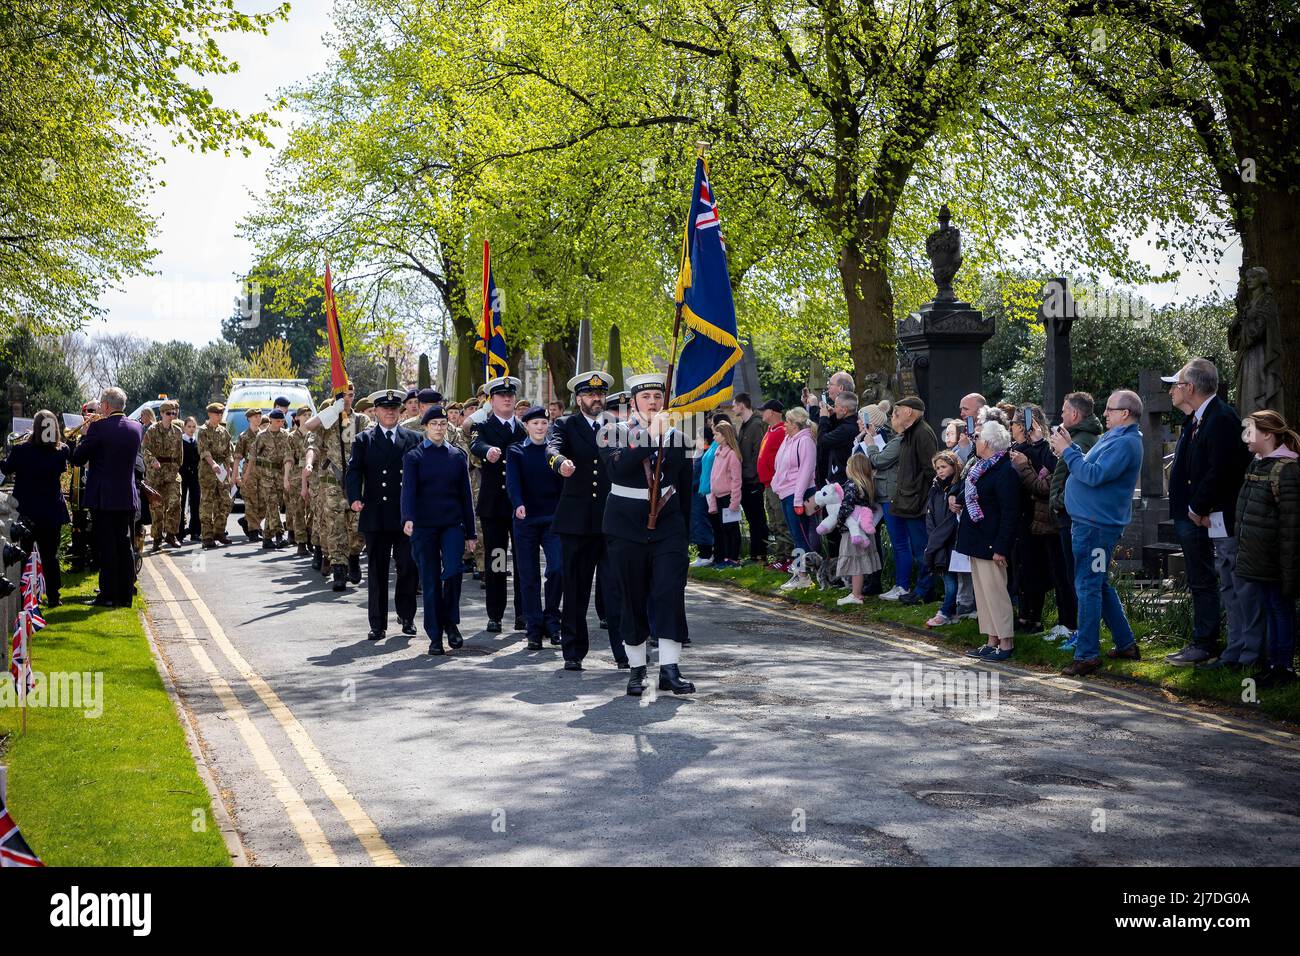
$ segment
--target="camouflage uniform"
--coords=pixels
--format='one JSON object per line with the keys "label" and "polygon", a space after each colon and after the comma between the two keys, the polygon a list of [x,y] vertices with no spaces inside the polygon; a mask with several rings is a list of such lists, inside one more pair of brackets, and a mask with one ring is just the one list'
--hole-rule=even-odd
{"label": "camouflage uniform", "polygon": [[[197,440],[200,459],[199,468],[201,536],[204,543],[212,541],[225,534],[232,503],[229,489],[230,474],[233,464],[233,442],[226,427],[221,424],[213,426],[206,422],[198,429]],[[220,480],[206,461],[205,456],[226,470],[226,480]]]}
{"label": "camouflage uniform", "polygon": [[251,451],[256,471],[256,484],[259,510],[265,518],[265,535],[282,535],[283,529],[280,514],[283,496],[284,468],[285,460],[292,455],[291,438],[283,429],[269,428],[257,435],[251,446]]}
{"label": "camouflage uniform", "polygon": [[[252,446],[259,432],[249,427],[238,438],[235,448],[235,455],[242,459],[244,472],[241,481],[240,489],[245,505],[245,520],[249,531],[259,528],[262,520],[261,509],[259,505],[257,482],[255,476],[257,470],[253,467],[253,475],[248,474],[253,465]],[[250,479],[244,484],[245,477]]]}
{"label": "camouflage uniform", "polygon": [[296,541],[305,545],[309,542],[308,519],[308,507],[301,494],[302,469],[306,459],[308,434],[299,426],[289,433],[291,467],[289,477],[290,490],[286,495],[286,516],[288,525]]}
{"label": "camouflage uniform", "polygon": [[[349,506],[343,481],[345,468],[350,457],[353,438],[372,424],[366,415],[354,412],[351,416],[343,416],[328,428],[316,429],[316,458],[313,469],[319,473],[321,541],[327,564],[334,566],[349,564],[349,559],[359,555],[364,547],[364,539],[357,529],[358,516]],[[340,431],[342,435],[342,459],[340,460]]]}
{"label": "camouflage uniform", "polygon": [[178,535],[180,528],[180,511],[181,489],[180,469],[183,453],[183,428],[175,422],[167,424],[160,419],[146,431],[143,441],[146,482],[158,492],[162,499],[161,505],[151,509],[152,522],[151,533],[156,546],[165,535]]}

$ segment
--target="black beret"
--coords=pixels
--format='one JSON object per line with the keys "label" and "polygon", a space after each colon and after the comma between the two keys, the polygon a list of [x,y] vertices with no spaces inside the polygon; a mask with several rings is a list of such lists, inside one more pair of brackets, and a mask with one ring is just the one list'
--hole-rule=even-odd
{"label": "black beret", "polygon": [[421,404],[440,404],[444,397],[436,390],[432,388],[419,389],[419,391],[415,394]]}
{"label": "black beret", "polygon": [[545,406],[538,405],[532,407],[527,410],[520,416],[520,420],[525,423],[538,418],[548,418],[548,413]]}
{"label": "black beret", "polygon": [[415,388],[410,388],[406,393],[404,401],[408,401],[418,398],[419,390]]}
{"label": "black beret", "polygon": [[290,399],[285,396],[280,396],[275,399],[273,404],[276,406],[286,408],[291,405]]}
{"label": "black beret", "polygon": [[285,417],[284,411],[277,407],[272,411],[271,411],[267,417],[272,420],[278,420],[283,421]]}
{"label": "black beret", "polygon": [[421,424],[425,425],[434,420],[446,420],[447,416],[445,411],[440,405],[434,405],[424,411],[421,417]]}

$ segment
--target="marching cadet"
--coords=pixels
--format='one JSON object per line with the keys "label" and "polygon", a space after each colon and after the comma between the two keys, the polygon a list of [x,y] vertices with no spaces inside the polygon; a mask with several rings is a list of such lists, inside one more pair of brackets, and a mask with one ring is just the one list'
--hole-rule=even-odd
{"label": "marching cadet", "polygon": [[[609,561],[618,585],[622,608],[621,633],[631,668],[627,694],[640,697],[644,690],[647,662],[646,644],[650,634],[650,606],[654,607],[660,663],[658,688],[678,694],[695,692],[694,685],[682,678],[679,666],[685,619],[684,595],[687,579],[687,534],[683,508],[688,509],[691,473],[682,432],[671,428],[669,412],[664,411],[664,375],[653,373],[628,378],[632,409],[628,421],[606,425],[599,437],[600,454],[609,474],[610,488],[603,519],[603,530],[608,537]],[[649,527],[651,489],[656,459],[660,459],[659,506],[655,528]]]}
{"label": "marching cadet", "polygon": [[[255,470],[250,452],[252,444],[259,432],[262,419],[261,410],[253,408],[246,411],[247,428],[239,437],[235,444],[234,461],[232,472],[232,484],[239,487],[245,506],[245,515],[237,520],[250,542],[260,540],[261,511],[258,506],[257,485],[255,478]],[[241,473],[241,462],[244,468]]]}
{"label": "marching cadet", "polygon": [[349,508],[344,483],[344,473],[354,439],[370,425],[370,420],[366,415],[353,411],[354,387],[349,381],[347,387],[302,426],[310,432],[318,432],[312,471],[319,472],[323,547],[324,556],[333,575],[333,591],[344,591],[347,583],[359,584],[361,579],[360,554],[365,543],[357,530],[357,514]]}
{"label": "marching cadet", "polygon": [[420,434],[424,433],[421,423],[423,413],[435,404],[440,406],[444,405],[442,395],[436,390],[432,388],[425,388],[414,392],[416,399],[416,411],[402,420],[400,426],[414,431]]}
{"label": "marching cadet", "polygon": [[[319,470],[313,466],[318,454],[317,449],[321,432],[306,431],[305,422],[303,428],[306,438],[306,447],[307,451],[303,467],[303,493],[306,497],[313,551],[312,569],[322,572],[322,576],[329,577],[330,568],[324,557],[324,543],[323,536],[324,520],[321,507],[322,499],[320,492]],[[333,398],[326,398],[321,404],[318,410],[323,410],[333,403]]]}
{"label": "marching cadet", "polygon": [[180,470],[183,452],[183,430],[176,420],[179,409],[178,401],[168,400],[161,403],[159,419],[145,433],[142,446],[146,471],[146,481],[161,495],[161,504],[153,508],[151,531],[153,541],[152,552],[159,552],[164,541],[172,547],[179,547],[181,483]]}
{"label": "marching cadet", "polygon": [[[563,576],[562,587],[562,650],[565,670],[578,671],[589,649],[587,618],[594,576],[606,561],[606,545],[602,525],[610,483],[596,442],[604,422],[605,399],[613,377],[599,371],[580,373],[567,382],[578,409],[575,413],[559,418],[551,425],[548,440],[548,466],[565,479],[551,528],[561,540]],[[619,668],[629,668],[627,655],[619,635],[621,622],[616,618],[610,621],[610,646]]]}
{"label": "marching cadet", "polygon": [[200,497],[201,540],[203,549],[214,549],[218,543],[231,544],[226,529],[231,508],[230,481],[233,471],[233,441],[221,418],[225,410],[223,403],[215,402],[206,406],[207,420],[197,433],[197,443],[200,460],[199,474]]}
{"label": "marching cadet", "polygon": [[412,554],[420,572],[424,607],[423,625],[430,640],[429,655],[444,655],[442,639],[445,634],[452,649],[463,647],[463,638],[458,629],[462,573],[461,557],[466,545],[476,535],[466,455],[446,440],[448,422],[445,411],[435,404],[422,415],[426,437],[402,459],[401,512],[404,533],[410,537]]}
{"label": "marching cadet", "polygon": [[[487,414],[487,409],[480,409],[480,403],[476,398],[466,402],[459,417],[461,424],[455,430],[463,441],[459,447],[468,452],[472,496],[476,509],[481,485],[482,463],[470,446],[470,437],[473,424],[477,421],[481,422]],[[478,523],[472,554],[474,565],[473,577],[480,582],[480,588],[486,588],[486,583],[482,578],[483,564],[483,537],[481,523]],[[448,438],[454,442],[458,439],[453,434],[453,413],[448,409]]]}
{"label": "marching cadet", "polygon": [[293,414],[293,430],[289,433],[290,443],[288,476],[284,485],[286,520],[289,527],[289,540],[297,546],[296,556],[306,556],[309,552],[308,510],[302,472],[307,452],[307,435],[302,426],[311,414],[310,406],[302,405]]}
{"label": "marching cadet", "polygon": [[358,528],[365,538],[368,559],[367,576],[369,631],[366,639],[376,641],[384,639],[388,617],[388,585],[390,564],[396,563],[395,606],[403,635],[415,635],[415,624],[417,571],[411,559],[410,538],[404,533],[401,509],[401,486],[404,455],[421,443],[420,435],[398,425],[403,396],[395,390],[387,390],[370,396],[377,420],[376,426],[357,436],[353,443],[346,475],[346,490],[350,508],[358,517]]}
{"label": "marching cadet", "polygon": [[[506,467],[507,491],[513,511],[512,526],[516,548],[516,565],[523,604],[528,649],[542,649],[544,636],[555,646],[561,645],[562,556],[560,540],[551,526],[564,481],[549,466],[546,442],[549,420],[544,406],[532,406],[519,417],[527,433],[525,440],[508,446]],[[546,561],[544,589],[538,550],[544,551]]]}
{"label": "marching cadet", "polygon": [[[517,377],[506,376],[493,379],[486,384],[490,406],[481,422],[471,419],[470,449],[482,462],[477,511],[482,527],[485,565],[482,572],[485,582],[489,632],[500,632],[506,605],[506,550],[518,558],[513,541],[512,509],[506,487],[505,460],[507,447],[525,438],[525,430],[514,415],[515,394],[521,383]],[[514,569],[515,630],[524,629],[517,560]]]}
{"label": "marching cadet", "polygon": [[418,388],[411,387],[405,394],[403,404],[402,427],[410,427],[405,423],[414,417],[415,421],[414,426],[416,430],[420,429],[419,421],[420,411],[418,399]]}
{"label": "marching cadet", "polygon": [[259,505],[265,517],[264,551],[284,547],[284,536],[280,513],[284,487],[291,465],[291,440],[283,428],[285,417],[283,409],[277,406],[268,416],[269,429],[258,433],[249,449],[254,467]]}

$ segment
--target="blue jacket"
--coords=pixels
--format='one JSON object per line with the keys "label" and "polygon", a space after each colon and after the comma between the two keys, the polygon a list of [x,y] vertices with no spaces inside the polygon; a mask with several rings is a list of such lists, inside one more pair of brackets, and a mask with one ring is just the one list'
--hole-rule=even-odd
{"label": "blue jacket", "polygon": [[467,455],[449,442],[437,447],[426,439],[404,455],[401,488],[401,515],[403,523],[410,521],[417,527],[448,527],[459,524],[464,528],[466,539],[476,537]]}
{"label": "blue jacket", "polygon": [[70,450],[67,445],[53,447],[36,444],[32,439],[22,444],[12,447],[7,458],[0,465],[0,470],[7,476],[15,476],[13,495],[17,502],[19,514],[40,527],[60,526],[69,522],[68,508],[60,484],[61,474],[68,469]]}
{"label": "blue jacket", "polygon": [[512,512],[522,504],[526,509],[527,519],[550,517],[554,515],[565,480],[550,468],[547,442],[534,443],[528,438],[509,446],[506,457],[506,481]]}
{"label": "blue jacket", "polygon": [[72,452],[72,465],[88,465],[82,503],[88,510],[138,511],[140,505],[135,469],[143,438],[143,426],[118,412],[90,424]]}
{"label": "blue jacket", "polygon": [[1132,497],[1144,459],[1140,431],[1135,423],[1107,430],[1085,456],[1074,444],[1067,447],[1062,456],[1069,468],[1065,491],[1066,507],[1072,521],[1104,529],[1122,529],[1130,523],[1132,515]]}
{"label": "blue jacket", "polygon": [[959,478],[955,480],[951,490],[962,504],[964,509],[957,529],[956,550],[971,557],[990,561],[995,553],[1010,559],[1019,524],[1020,498],[1020,481],[1009,457],[1005,456],[979,477],[975,484],[983,517],[976,523],[965,508],[965,481]]}

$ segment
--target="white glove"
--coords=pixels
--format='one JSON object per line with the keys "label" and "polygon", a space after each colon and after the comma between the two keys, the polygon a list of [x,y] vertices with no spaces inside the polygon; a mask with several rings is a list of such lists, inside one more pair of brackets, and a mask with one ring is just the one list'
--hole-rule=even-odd
{"label": "white glove", "polygon": [[329,428],[338,420],[342,412],[342,406],[340,402],[336,402],[317,412],[317,416],[324,428]]}

